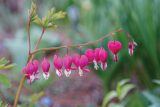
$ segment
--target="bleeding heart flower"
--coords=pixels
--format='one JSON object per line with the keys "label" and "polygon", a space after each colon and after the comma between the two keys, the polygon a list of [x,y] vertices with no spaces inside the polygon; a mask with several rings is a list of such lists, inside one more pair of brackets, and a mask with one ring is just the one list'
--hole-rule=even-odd
{"label": "bleeding heart flower", "polygon": [[42,65],[43,75],[44,78],[47,79],[49,78],[49,73],[50,65],[49,61],[45,58],[44,58],[41,65]]}
{"label": "bleeding heart flower", "polygon": [[62,69],[63,63],[62,58],[56,55],[54,55],[53,62],[54,66],[56,69],[56,74],[60,77],[62,75],[63,75]]}
{"label": "bleeding heart flower", "polygon": [[132,56],[135,48],[136,45],[137,47],[137,43],[133,41],[134,42],[130,42],[129,41],[128,46],[129,55]]}
{"label": "bleeding heart flower", "polygon": [[69,78],[69,76],[71,73],[71,69],[72,61],[72,57],[68,55],[66,55],[63,60],[64,68],[65,68],[64,72],[67,78],[68,76]]}
{"label": "bleeding heart flower", "polygon": [[83,76],[83,71],[86,72],[90,72],[90,70],[84,67],[87,66],[89,62],[88,63],[88,59],[86,55],[79,56],[81,55],[77,54],[74,54],[72,58],[73,58],[73,62],[76,67],[76,69],[78,69],[80,77],[81,76]]}
{"label": "bleeding heart flower", "polygon": [[90,61],[93,61],[94,59],[94,50],[92,49],[87,49],[85,52],[85,54]]}
{"label": "bleeding heart flower", "polygon": [[[75,66],[78,68],[79,66],[80,55],[78,54],[74,54],[72,58],[72,60]],[[74,69],[75,71],[75,68]]]}
{"label": "bleeding heart flower", "polygon": [[117,55],[120,50],[121,50],[122,46],[121,42],[117,41],[110,41],[108,44],[108,46],[109,50],[113,53],[114,57],[113,59],[116,63],[118,60],[118,55]]}
{"label": "bleeding heart flower", "polygon": [[103,48],[101,48],[99,52],[99,56],[101,67],[102,70],[105,70],[107,67],[107,63],[106,62],[108,55],[107,51]]}
{"label": "bleeding heart flower", "polygon": [[83,71],[88,72],[90,72],[90,70],[85,68],[85,66],[87,66],[89,62],[88,61],[88,57],[87,59],[86,55],[82,55],[79,60],[79,68],[78,66],[79,71],[79,75],[82,76],[83,76]]}
{"label": "bleeding heart flower", "polygon": [[36,60],[32,61],[34,62],[29,62],[22,70],[23,74],[26,76],[27,80],[27,81],[30,85],[35,79],[38,79],[37,74],[38,76],[38,61]]}
{"label": "bleeding heart flower", "polygon": [[102,48],[96,48],[94,51],[94,61],[93,59],[94,67],[97,71],[99,67],[98,68],[98,63],[100,59],[99,57],[99,53],[101,49]]}
{"label": "bleeding heart flower", "polygon": [[38,68],[39,64],[38,60],[33,60],[34,70],[36,75],[38,72]]}

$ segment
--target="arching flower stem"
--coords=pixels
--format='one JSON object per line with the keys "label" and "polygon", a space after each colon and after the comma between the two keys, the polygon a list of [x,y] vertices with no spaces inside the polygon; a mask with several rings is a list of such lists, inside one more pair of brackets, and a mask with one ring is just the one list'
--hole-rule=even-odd
{"label": "arching flower stem", "polygon": [[99,39],[93,42],[89,42],[81,44],[76,44],[66,45],[68,46],[65,45],[57,47],[44,48],[38,49],[37,49],[30,54],[35,54],[39,52],[46,51],[58,50],[62,48],[67,48],[65,47],[69,48],[73,48],[87,46],[96,44],[100,42],[106,38],[112,35],[113,34],[120,32],[124,32],[127,36],[129,40],[130,38],[132,41],[132,39],[129,33],[123,30],[123,29],[120,29],[116,30],[107,34]]}

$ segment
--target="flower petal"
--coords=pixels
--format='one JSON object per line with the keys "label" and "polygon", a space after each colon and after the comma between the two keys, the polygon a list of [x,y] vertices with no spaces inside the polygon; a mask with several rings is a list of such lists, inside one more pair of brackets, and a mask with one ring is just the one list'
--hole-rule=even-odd
{"label": "flower petal", "polygon": [[62,71],[57,69],[56,70],[57,77],[58,75],[59,77],[63,75]]}
{"label": "flower petal", "polygon": [[94,67],[97,71],[99,67],[96,60],[93,60],[94,66]]}
{"label": "flower petal", "polygon": [[65,68],[64,73],[66,76],[67,77],[69,77],[71,73],[71,70],[68,70],[68,72]]}
{"label": "flower petal", "polygon": [[43,76],[46,81],[48,79],[50,75],[49,72],[44,73],[43,71]]}

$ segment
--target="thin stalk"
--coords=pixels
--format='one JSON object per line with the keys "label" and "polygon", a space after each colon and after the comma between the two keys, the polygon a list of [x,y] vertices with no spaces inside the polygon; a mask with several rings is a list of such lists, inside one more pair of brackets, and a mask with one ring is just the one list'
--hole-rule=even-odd
{"label": "thin stalk", "polygon": [[[22,90],[26,77],[23,75],[20,81],[20,83],[17,91],[16,96],[14,103],[14,106],[12,107],[17,107],[17,104]],[[31,61],[33,58],[32,56],[34,56],[30,54],[28,57],[27,63]]]}
{"label": "thin stalk", "polygon": [[132,39],[131,38],[130,34],[122,29],[119,29],[115,31],[109,33],[97,40],[93,42],[89,42],[81,44],[77,44],[65,45],[57,47],[44,48],[38,49],[32,52],[31,54],[35,54],[42,51],[48,51],[57,50],[63,48],[67,48],[65,47],[70,48],[79,47],[91,45],[98,43],[102,41],[103,41],[103,39],[107,38],[109,36],[114,34],[115,33],[119,32],[123,32],[127,35],[128,39]]}
{"label": "thin stalk", "polygon": [[14,103],[13,107],[17,107],[17,104],[22,90],[24,84],[25,78],[24,74],[20,82],[20,84],[18,88],[18,89]]}
{"label": "thin stalk", "polygon": [[[16,92],[16,97],[14,102],[14,106],[12,107],[16,107],[21,93],[23,86],[26,78],[23,74],[23,76],[20,82],[17,93]],[[37,48],[38,50],[38,47],[41,41],[45,31],[44,27],[42,30],[42,33],[35,47],[34,52]],[[34,54],[30,54],[29,52],[27,63],[31,61],[32,61],[32,60],[34,56]],[[28,37],[29,37],[29,36],[28,35]]]}
{"label": "thin stalk", "polygon": [[34,50],[37,50],[40,43],[44,34],[45,30],[45,28],[43,28],[42,31],[41,35],[36,45]]}
{"label": "thin stalk", "polygon": [[31,48],[30,35],[30,28],[31,20],[30,22],[30,17],[29,15],[28,22],[28,50],[29,48],[28,52],[29,56],[31,52]]}

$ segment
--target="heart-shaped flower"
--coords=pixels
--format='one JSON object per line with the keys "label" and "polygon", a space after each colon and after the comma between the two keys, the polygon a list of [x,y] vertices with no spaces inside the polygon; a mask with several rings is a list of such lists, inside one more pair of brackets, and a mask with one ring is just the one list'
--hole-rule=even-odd
{"label": "heart-shaped flower", "polygon": [[38,73],[38,61],[36,60],[35,60],[28,62],[28,63],[22,70],[23,75],[24,74],[27,79],[27,83],[31,84],[34,80],[38,79],[38,75],[37,77]]}
{"label": "heart-shaped flower", "polygon": [[101,67],[102,70],[105,70],[107,67],[107,63],[106,62],[108,55],[107,51],[103,48],[101,48],[99,52],[99,56]]}
{"label": "heart-shaped flower", "polygon": [[113,40],[115,41],[110,41],[108,44],[108,46],[109,50],[113,53],[114,57],[113,59],[116,63],[118,60],[118,55],[117,55],[120,50],[121,50],[122,46],[121,42],[117,41]]}
{"label": "heart-shaped flower", "polygon": [[67,56],[66,54],[64,58],[63,59],[63,64],[65,69],[64,72],[66,76],[66,77],[70,77],[69,76],[71,73],[72,59],[72,57],[67,54]]}
{"label": "heart-shaped flower", "polygon": [[54,66],[56,70],[56,74],[60,77],[62,75],[63,75],[62,69],[63,63],[63,62],[62,58],[56,55],[54,55],[53,62]]}
{"label": "heart-shaped flower", "polygon": [[44,58],[41,65],[42,65],[43,75],[44,78],[47,79],[49,78],[49,71],[50,65],[49,61],[45,58]]}

